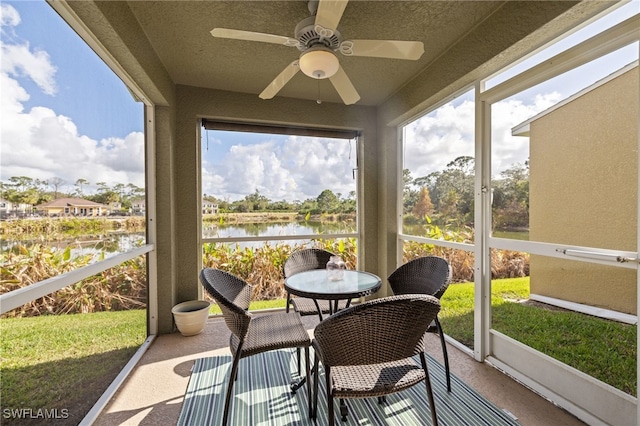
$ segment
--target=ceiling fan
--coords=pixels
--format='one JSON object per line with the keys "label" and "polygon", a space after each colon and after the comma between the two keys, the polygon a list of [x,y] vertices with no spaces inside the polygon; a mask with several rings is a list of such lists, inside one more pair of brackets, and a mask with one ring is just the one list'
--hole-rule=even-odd
{"label": "ceiling fan", "polygon": [[301,53],[298,59],[290,63],[258,96],[263,99],[271,99],[301,70],[305,75],[318,80],[328,78],[346,105],[354,104],[359,100],[360,96],[339,63],[336,52],[346,56],[355,56],[415,60],[419,59],[424,52],[423,42],[392,40],[343,40],[342,35],[337,29],[340,20],[349,0],[309,0],[308,5],[311,16],[301,21],[296,25],[294,38],[283,36],[240,30],[221,28],[214,28],[210,33],[215,37],[280,44],[298,48]]}

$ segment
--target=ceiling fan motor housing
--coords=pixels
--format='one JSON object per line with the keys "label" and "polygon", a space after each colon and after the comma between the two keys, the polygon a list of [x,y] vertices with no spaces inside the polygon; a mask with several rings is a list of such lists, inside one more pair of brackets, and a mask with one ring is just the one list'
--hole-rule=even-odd
{"label": "ceiling fan motor housing", "polygon": [[326,29],[315,25],[315,16],[311,16],[301,21],[296,25],[295,32],[295,37],[299,42],[298,48],[300,51],[304,51],[316,45],[322,45],[334,51],[339,48],[342,38],[340,32],[336,29]]}

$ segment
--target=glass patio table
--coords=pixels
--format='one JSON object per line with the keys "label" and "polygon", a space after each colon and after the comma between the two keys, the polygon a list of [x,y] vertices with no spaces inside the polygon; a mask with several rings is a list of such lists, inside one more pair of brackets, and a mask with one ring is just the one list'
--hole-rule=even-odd
{"label": "glass patio table", "polygon": [[[316,269],[297,273],[285,279],[285,288],[292,294],[298,296],[312,299],[315,301],[319,299],[333,301],[331,305],[331,314],[337,310],[339,300],[347,300],[347,307],[351,299],[366,296],[377,292],[381,286],[381,279],[377,276],[367,272],[351,270],[345,270],[343,279],[336,281],[329,280],[327,270],[321,269]],[[317,302],[315,306],[319,309]]]}
{"label": "glass patio table", "polygon": [[[345,270],[343,279],[335,281],[329,279],[327,270],[323,269],[317,269],[300,272],[285,279],[285,287],[291,294],[302,297],[313,299],[319,312],[321,312],[317,299],[330,300],[330,315],[338,310],[338,304],[340,300],[347,300],[347,308],[352,299],[366,296],[377,292],[381,286],[381,279],[377,276],[367,272],[351,270]],[[306,377],[298,382],[291,383],[291,391],[295,393],[306,381]],[[341,406],[344,402],[345,401],[341,401]]]}

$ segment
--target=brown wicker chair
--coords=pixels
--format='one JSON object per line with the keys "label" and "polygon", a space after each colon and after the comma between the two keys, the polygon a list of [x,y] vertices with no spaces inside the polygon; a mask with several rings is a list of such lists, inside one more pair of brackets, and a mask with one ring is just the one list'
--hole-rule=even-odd
{"label": "brown wicker chair", "polygon": [[[322,362],[325,372],[327,394],[329,425],[334,425],[333,398],[349,398],[378,397],[379,402],[384,401],[384,396],[404,390],[425,380],[433,425],[438,425],[434,400],[424,352],[424,338],[426,329],[441,308],[438,299],[432,296],[414,294],[380,298],[344,309],[326,319],[315,328],[313,346],[315,351],[314,370],[314,413],[317,413],[318,389],[318,359]],[[342,419],[346,420],[346,405],[341,405]],[[421,367],[413,359],[413,355],[420,355]]]}
{"label": "brown wicker chair", "polygon": [[[324,269],[327,263],[334,254],[324,249],[310,248],[295,251],[285,262],[283,269],[284,277],[287,278],[295,274],[305,271],[317,269]],[[317,300],[300,297],[296,297],[292,298],[289,292],[287,292],[287,298],[286,311],[289,312],[290,305],[302,316],[315,315],[319,316],[321,322],[323,319],[323,314],[327,314],[332,311],[330,305],[333,302],[329,300]],[[339,301],[338,310],[345,308],[349,305],[348,301]]]}
{"label": "brown wicker chair", "polygon": [[[221,270],[210,268],[206,268],[201,271],[200,278],[205,289],[214,299],[222,311],[226,323],[231,332],[230,345],[233,361],[225,402],[224,410],[223,425],[227,423],[233,384],[237,376],[238,365],[240,359],[246,357],[273,350],[288,348],[304,348],[306,359],[306,377],[310,375],[309,349],[311,342],[309,335],[302,323],[299,315],[282,313],[278,314],[252,315],[248,310],[252,290],[252,286],[240,278]],[[313,418],[310,380],[306,380],[309,403],[309,415]]]}
{"label": "brown wicker chair", "polygon": [[[395,295],[406,294],[423,294],[435,296],[439,300],[447,289],[450,282],[452,273],[450,265],[445,259],[435,256],[426,256],[414,259],[397,268],[388,278],[389,283]],[[445,366],[447,386],[447,391],[451,393],[451,385],[448,355],[443,332],[440,322],[437,316],[426,331],[438,334],[440,338]]]}

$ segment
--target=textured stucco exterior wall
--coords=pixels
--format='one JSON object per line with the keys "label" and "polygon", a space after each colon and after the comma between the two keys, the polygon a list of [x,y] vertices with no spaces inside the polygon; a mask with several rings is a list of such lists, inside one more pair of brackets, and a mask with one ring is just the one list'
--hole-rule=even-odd
{"label": "textured stucco exterior wall", "polygon": [[173,331],[173,318],[171,312],[172,307],[176,304],[175,283],[176,272],[175,268],[176,238],[174,193],[175,195],[174,172],[174,155],[173,151],[175,128],[175,114],[173,108],[156,106],[152,117],[145,117],[152,122],[155,136],[155,186],[159,189],[156,193],[156,206],[155,225],[157,229],[155,241],[148,241],[154,243],[157,260],[157,291],[158,329],[160,333],[169,333]]}
{"label": "textured stucco exterior wall", "polygon": [[[530,239],[535,241],[637,252],[638,134],[639,75],[637,67],[588,92],[531,123],[530,150]],[[597,265],[574,260],[555,259],[531,255],[531,293],[614,310],[636,315],[636,270]]]}

